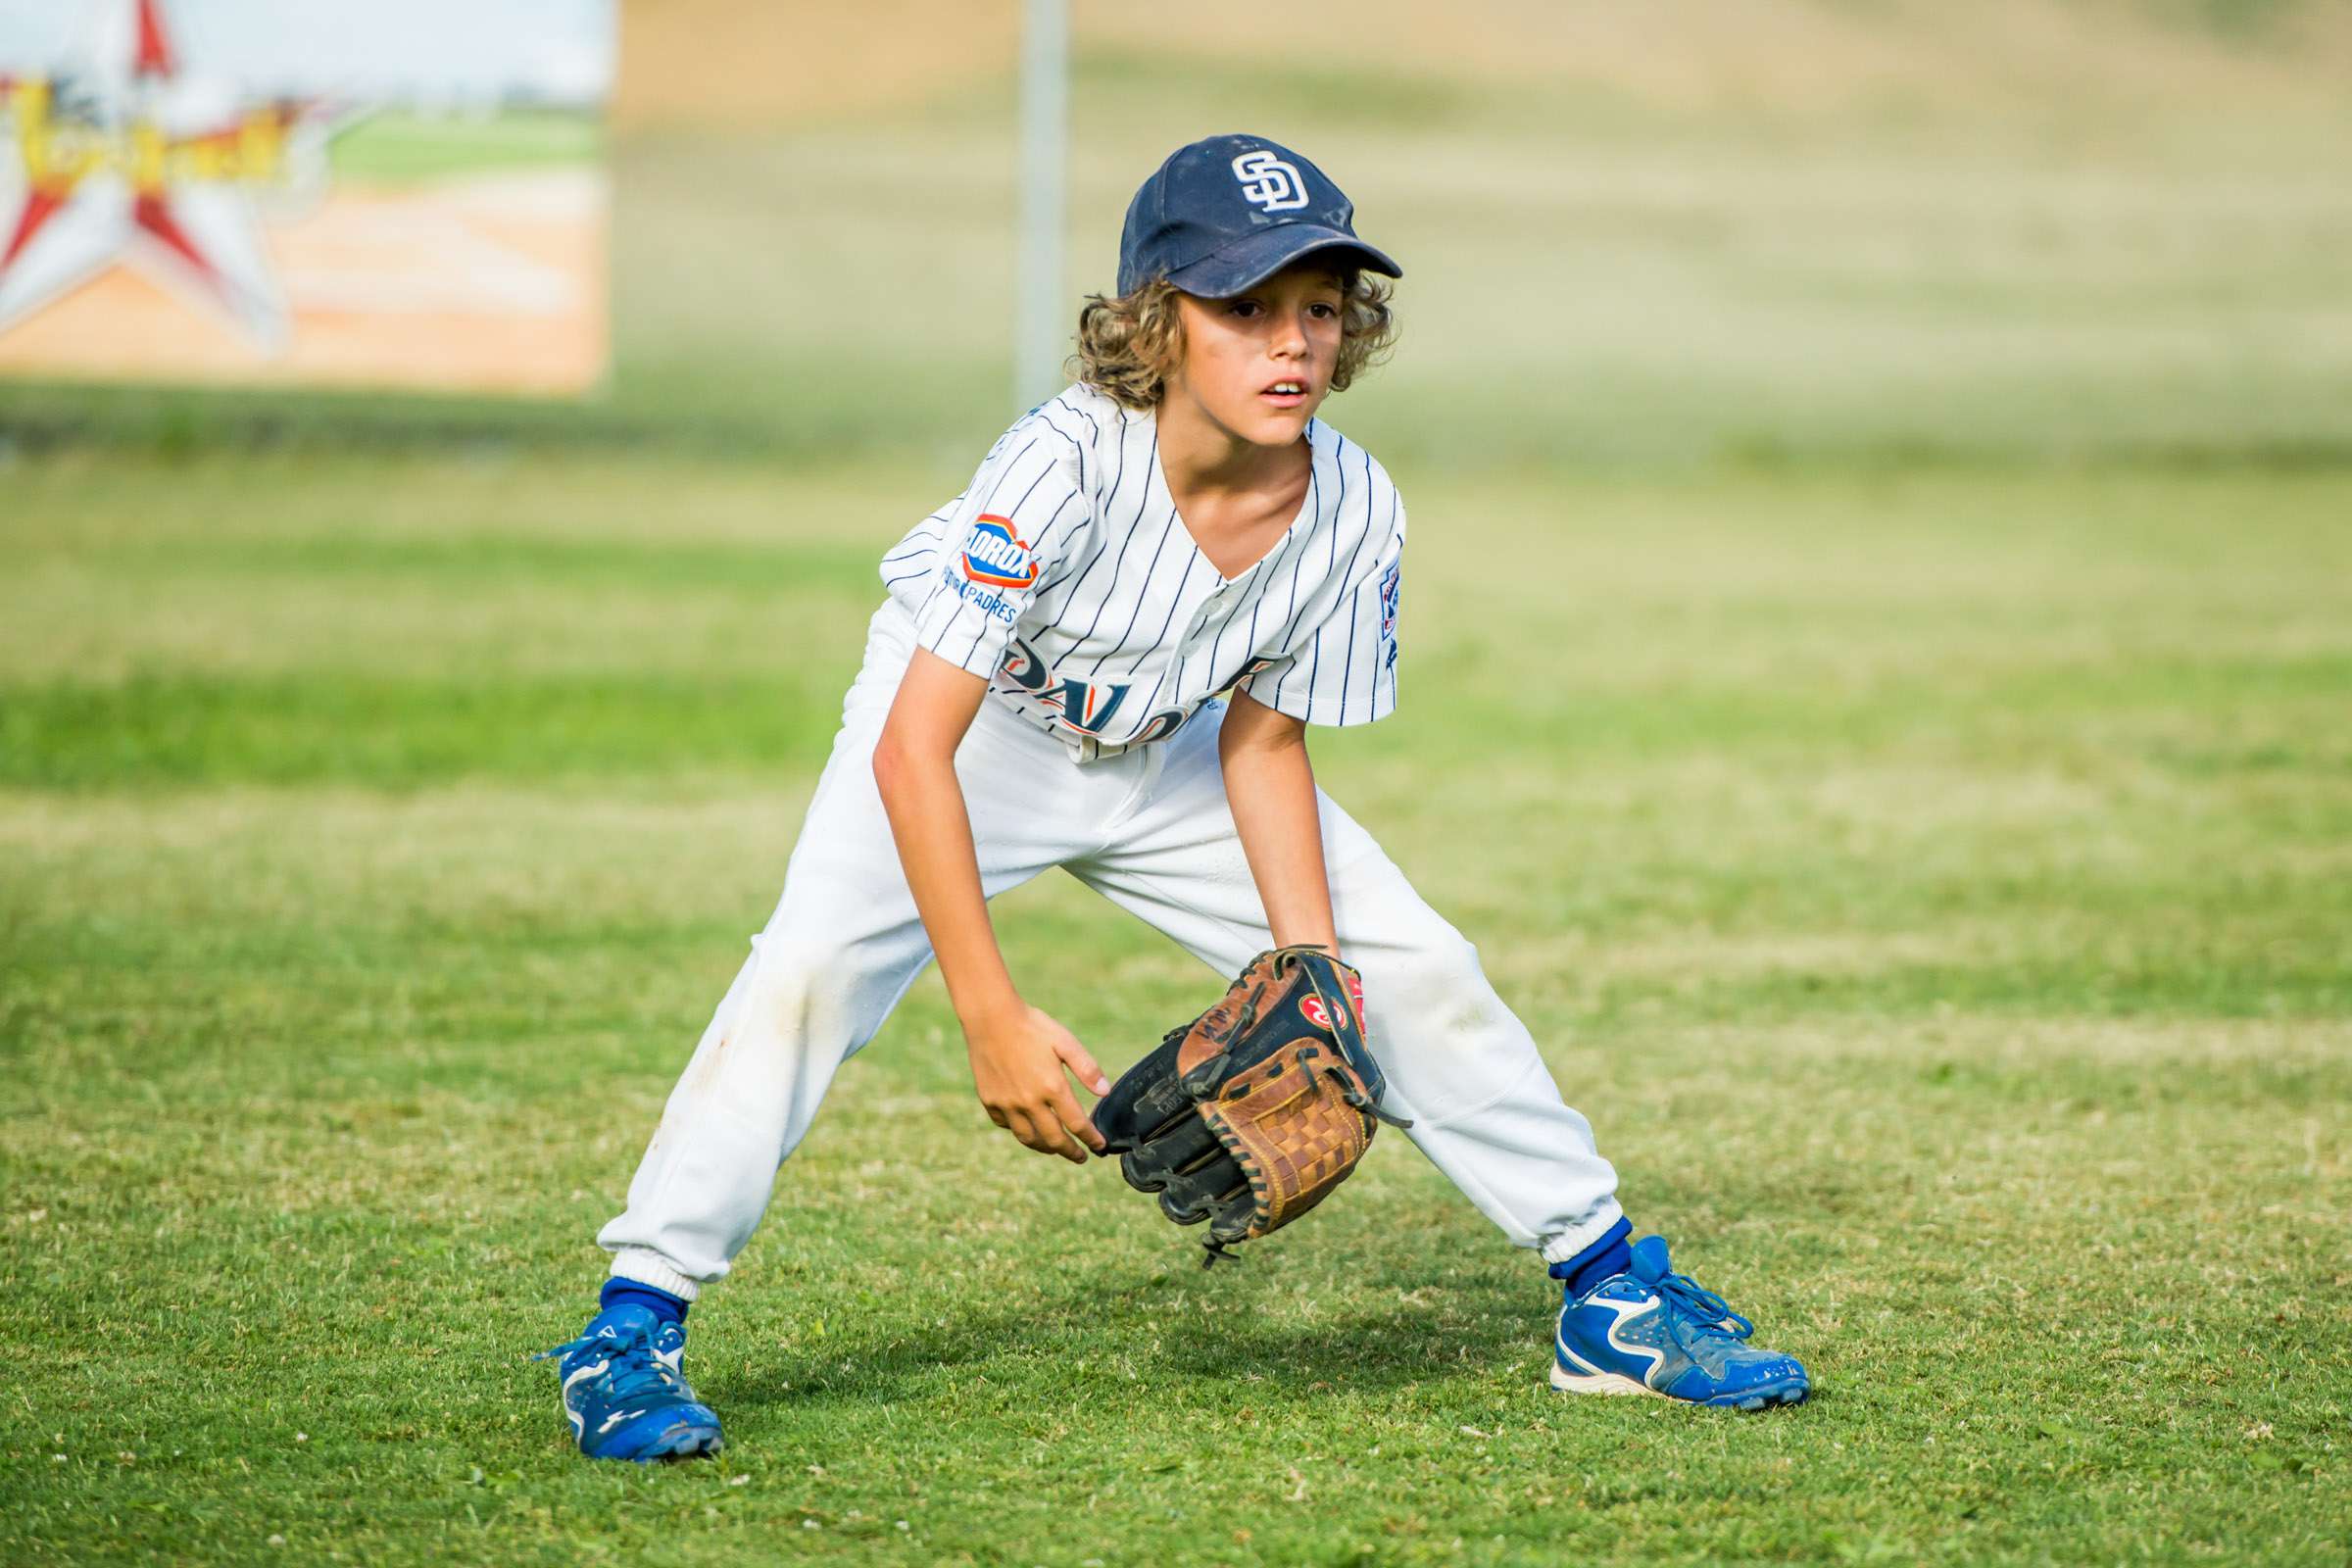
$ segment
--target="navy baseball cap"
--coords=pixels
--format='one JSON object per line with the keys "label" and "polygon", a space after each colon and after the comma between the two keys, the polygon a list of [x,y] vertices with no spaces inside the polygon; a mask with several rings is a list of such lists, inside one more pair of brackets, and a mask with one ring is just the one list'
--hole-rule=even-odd
{"label": "navy baseball cap", "polygon": [[1309,253],[1333,252],[1332,261],[1400,278],[1402,270],[1389,256],[1355,237],[1351,224],[1353,206],[1342,191],[1308,160],[1263,137],[1231,133],[1197,141],[1177,150],[1145,181],[1130,204],[1123,227],[1117,288],[1122,296],[1159,275],[1187,293],[1205,298],[1226,298],[1241,293]]}

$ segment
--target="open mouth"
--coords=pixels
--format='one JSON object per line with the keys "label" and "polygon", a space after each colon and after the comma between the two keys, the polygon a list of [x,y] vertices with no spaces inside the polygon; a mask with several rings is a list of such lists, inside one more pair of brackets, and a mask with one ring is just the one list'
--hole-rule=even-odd
{"label": "open mouth", "polygon": [[1278,408],[1292,408],[1303,404],[1306,394],[1306,386],[1303,381],[1295,379],[1280,380],[1261,391],[1260,397]]}

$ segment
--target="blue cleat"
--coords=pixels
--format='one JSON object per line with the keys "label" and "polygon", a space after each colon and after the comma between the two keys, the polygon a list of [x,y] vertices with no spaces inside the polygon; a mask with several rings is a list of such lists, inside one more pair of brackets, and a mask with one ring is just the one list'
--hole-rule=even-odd
{"label": "blue cleat", "polygon": [[698,1400],[679,1373],[686,1334],[681,1324],[665,1321],[642,1304],[621,1303],[598,1312],[578,1338],[533,1358],[559,1360],[564,1408],[583,1454],[590,1457],[644,1462],[661,1458],[716,1453],[723,1444],[716,1414]]}
{"label": "blue cleat", "polygon": [[1634,1244],[1631,1269],[1593,1285],[1584,1296],[1565,1299],[1559,1321],[1550,1383],[1557,1390],[1587,1394],[1649,1394],[1704,1405],[1753,1410],[1805,1399],[1809,1392],[1809,1375],[1796,1359],[1748,1346],[1753,1325],[1731,1310],[1723,1298],[1698,1286],[1690,1276],[1671,1273],[1665,1240],[1653,1235]]}

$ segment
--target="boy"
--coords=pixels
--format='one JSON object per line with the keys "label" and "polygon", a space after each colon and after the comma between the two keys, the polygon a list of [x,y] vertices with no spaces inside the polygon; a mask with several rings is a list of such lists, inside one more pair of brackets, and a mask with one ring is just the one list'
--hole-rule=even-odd
{"label": "boy", "polygon": [[1367,833],[1314,786],[1304,725],[1372,722],[1394,709],[1404,510],[1381,466],[1315,415],[1390,344],[1389,257],[1354,236],[1351,204],[1311,163],[1263,138],[1231,134],[1182,147],[1141,187],[1125,218],[1117,299],[1093,299],[1080,318],[1079,383],[1020,419],[992,450],[964,494],[912,529],[881,563],[888,591],[772,916],[678,1082],[618,1216],[597,1238],[615,1256],[595,1316],[560,1355],[565,1412],[585,1454],[632,1460],[716,1450],[721,1429],[680,1376],[686,1310],[752,1235],[780,1164],[806,1132],[836,1067],[876,1032],[929,958],[938,958],[989,1117],[1030,1149],[1081,1162],[1102,1147],[1068,1079],[1102,1095],[1108,1079],[1068,1030],[1020,997],[992,933],[986,900],[1059,865],[1229,976],[1267,947],[1318,943],[1361,971],[1370,1047],[1411,1139],[1514,1244],[1538,1250],[1564,1286],[1550,1381],[1572,1393],[1642,1393],[1745,1409],[1804,1398],[1809,1380],[1798,1362],[1746,1346],[1749,1325],[1669,1263],[1659,1237],[1635,1244],[1586,1119],[1564,1104],[1531,1036],[1494,995],[1469,943],[1422,902]]}

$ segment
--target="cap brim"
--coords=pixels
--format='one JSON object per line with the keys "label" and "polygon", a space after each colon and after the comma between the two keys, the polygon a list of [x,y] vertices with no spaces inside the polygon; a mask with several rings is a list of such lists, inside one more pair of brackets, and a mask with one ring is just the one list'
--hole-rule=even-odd
{"label": "cap brim", "polygon": [[1201,298],[1220,299],[1239,294],[1306,256],[1328,254],[1333,262],[1398,277],[1402,275],[1400,267],[1380,250],[1336,229],[1313,223],[1285,223],[1257,231],[1167,274],[1167,281],[1185,292]]}

